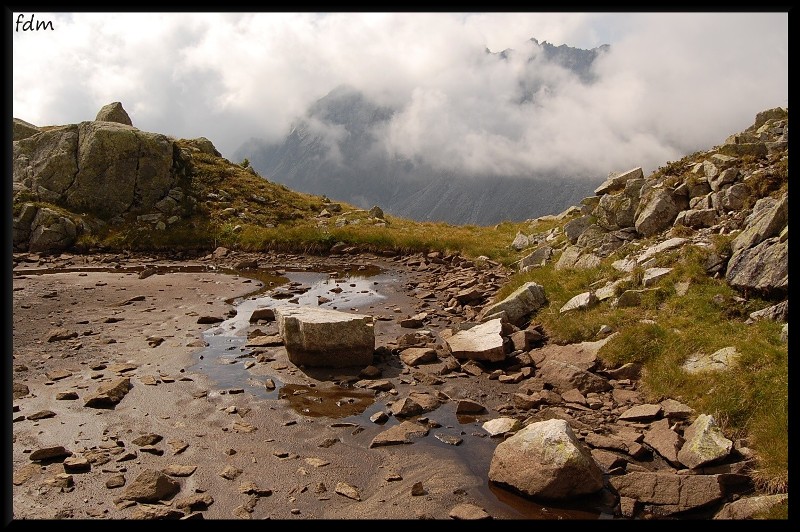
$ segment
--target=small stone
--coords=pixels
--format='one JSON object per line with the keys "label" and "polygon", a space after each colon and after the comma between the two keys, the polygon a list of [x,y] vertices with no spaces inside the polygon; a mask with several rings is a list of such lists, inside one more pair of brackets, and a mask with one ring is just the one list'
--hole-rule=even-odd
{"label": "small stone", "polygon": [[72,452],[68,451],[62,446],[53,446],[51,447],[41,448],[34,451],[28,456],[31,461],[38,461],[51,460],[71,456]]}
{"label": "small stone", "polygon": [[491,519],[491,517],[482,507],[467,503],[463,503],[452,508],[448,515],[450,518],[458,520],[478,520]]}
{"label": "small stone", "polygon": [[49,410],[44,410],[32,414],[27,416],[27,419],[32,420],[38,420],[50,418],[57,416],[55,413]]}
{"label": "small stone", "polygon": [[113,489],[118,488],[124,486],[126,481],[125,476],[121,474],[111,476],[106,482],[105,485],[108,489]]}
{"label": "small stone", "polygon": [[68,457],[63,461],[63,465],[65,472],[70,473],[77,473],[86,472],[91,469],[91,465],[89,461],[85,457],[79,456],[71,456],[73,457]]}
{"label": "small stone", "polygon": [[336,493],[353,500],[360,501],[361,499],[358,490],[354,487],[346,483],[342,482],[338,482],[335,488],[335,493]]}
{"label": "small stone", "polygon": [[323,467],[330,464],[330,462],[326,460],[318,458],[310,457],[305,459],[305,462],[314,467]]}
{"label": "small stone", "polygon": [[79,398],[78,394],[76,392],[72,391],[70,392],[62,392],[57,394],[56,396],[56,400],[75,400]]}
{"label": "small stone", "polygon": [[233,480],[239,476],[242,472],[242,470],[229,465],[224,468],[218,475],[228,480]]}

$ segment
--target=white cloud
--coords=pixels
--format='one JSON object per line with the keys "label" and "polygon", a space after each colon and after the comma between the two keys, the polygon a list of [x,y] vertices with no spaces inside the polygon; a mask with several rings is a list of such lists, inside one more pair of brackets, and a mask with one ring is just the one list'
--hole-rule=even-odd
{"label": "white cloud", "polygon": [[[386,131],[386,147],[395,153],[439,165],[525,176],[547,167],[599,175],[640,165],[650,171],[689,152],[708,148],[750,125],[757,111],[788,104],[788,13],[757,13],[125,13],[34,14],[37,19],[54,21],[54,31],[13,32],[13,116],[41,125],[89,121],[106,102],[121,101],[137,127],[181,137],[208,137],[228,157],[251,136],[274,141],[286,135],[294,118],[336,86],[347,82],[377,102],[402,108]],[[612,51],[597,62],[598,82],[587,87],[562,70],[538,64],[533,76],[548,83],[535,105],[515,105],[523,55],[531,38],[586,49],[609,43]],[[482,53],[487,46],[492,52],[515,49],[507,63]]]}

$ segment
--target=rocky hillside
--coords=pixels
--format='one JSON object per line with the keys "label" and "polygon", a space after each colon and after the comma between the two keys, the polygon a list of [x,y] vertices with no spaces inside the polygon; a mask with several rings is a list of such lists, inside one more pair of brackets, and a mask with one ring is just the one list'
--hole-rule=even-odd
{"label": "rocky hillside", "polygon": [[[582,200],[581,205],[562,214],[563,226],[542,234],[518,233],[512,246],[520,250],[534,249],[520,260],[520,268],[527,269],[555,259],[557,268],[594,268],[614,253],[622,257],[612,263],[613,268],[627,272],[654,265],[663,252],[693,246],[712,250],[706,263],[708,275],[725,277],[729,284],[747,296],[757,294],[768,299],[783,300],[788,299],[788,110],[777,108],[758,113],[754,124],[740,134],[731,135],[724,144],[706,152],[695,154],[661,168],[646,178],[640,168],[613,174],[595,190],[595,195]],[[565,248],[556,250],[549,243],[560,230],[566,237]]]}
{"label": "rocky hillside", "polygon": [[229,221],[251,222],[261,227],[273,227],[282,221],[306,218],[321,210],[322,198],[292,192],[284,187],[259,178],[252,169],[232,164],[224,159],[207,138],[179,139],[136,129],[119,101],[102,108],[94,120],[65,125],[40,127],[14,118],[13,167],[13,246],[16,251],[52,252],[76,248],[82,250],[121,247],[196,249],[209,247],[222,232],[231,233],[236,224]]}

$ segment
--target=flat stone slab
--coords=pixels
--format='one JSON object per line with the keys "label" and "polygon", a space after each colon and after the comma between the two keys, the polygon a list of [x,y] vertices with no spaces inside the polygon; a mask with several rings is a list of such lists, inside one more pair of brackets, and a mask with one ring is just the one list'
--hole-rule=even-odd
{"label": "flat stone slab", "polygon": [[518,431],[522,427],[522,423],[516,419],[508,417],[502,417],[490,420],[483,423],[482,428],[492,437],[505,435],[506,433]]}
{"label": "flat stone slab", "polygon": [[428,429],[424,426],[411,421],[403,421],[403,422],[388,429],[378,434],[371,442],[370,448],[389,445],[408,444],[413,443],[413,439],[423,437],[428,434]]}
{"label": "flat stone slab", "polygon": [[654,285],[661,279],[669,274],[673,268],[653,267],[645,270],[642,281],[643,287],[650,287]]}
{"label": "flat stone slab", "polygon": [[620,420],[629,421],[648,421],[656,419],[662,414],[663,410],[661,404],[643,404],[641,405],[637,405],[623,412],[619,417]]}
{"label": "flat stone slab", "polygon": [[735,365],[740,355],[735,347],[725,347],[709,355],[701,353],[693,355],[686,360],[682,367],[685,371],[692,374],[710,371],[724,371]]}
{"label": "flat stone slab", "polygon": [[506,356],[502,334],[502,324],[499,317],[466,330],[460,331],[451,337],[445,340],[453,356],[458,359],[494,361],[503,361]]}
{"label": "flat stone slab", "polygon": [[596,368],[598,364],[598,351],[615,335],[611,335],[598,341],[576,343],[564,345],[552,344],[548,344],[540,348],[535,349],[530,352],[532,358],[540,365],[546,360],[558,360],[576,366],[585,371],[590,371]]}
{"label": "flat stone slab", "polygon": [[677,248],[685,244],[689,239],[678,237],[674,237],[662,242],[647,249],[638,257],[637,262],[639,264],[643,264],[648,260],[665,251]]}
{"label": "flat stone slab", "polygon": [[331,367],[366,366],[372,364],[375,342],[372,316],[352,314],[325,308],[300,306],[274,309],[280,332],[290,361],[298,366]]}

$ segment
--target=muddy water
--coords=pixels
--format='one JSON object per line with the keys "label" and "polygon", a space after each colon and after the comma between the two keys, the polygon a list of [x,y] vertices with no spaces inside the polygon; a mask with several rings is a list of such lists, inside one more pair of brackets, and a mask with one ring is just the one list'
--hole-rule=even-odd
{"label": "muddy water", "polygon": [[[386,271],[338,272],[279,271],[280,277],[270,279],[262,278],[254,294],[232,301],[237,311],[235,316],[206,331],[203,336],[209,346],[196,354],[197,364],[191,369],[205,374],[221,389],[238,389],[259,398],[271,400],[304,416],[357,426],[372,426],[370,416],[385,409],[385,405],[374,392],[351,388],[346,382],[315,382],[308,384],[284,383],[278,377],[278,372],[269,372],[274,388],[265,387],[266,377],[253,375],[245,366],[246,361],[253,360],[249,354],[252,349],[245,347],[252,312],[257,308],[306,305],[356,312],[373,313],[382,303],[391,305],[401,302],[401,279],[396,275]],[[490,439],[481,426],[483,420],[455,414],[455,404],[446,403],[420,420],[431,426],[429,436],[414,442],[415,448],[424,453],[456,460],[464,464],[479,478],[488,479],[481,489],[484,509],[491,514],[511,515],[520,519],[612,519],[612,514],[586,510],[587,501],[562,507],[545,506],[493,485],[488,480],[490,458],[498,442]],[[388,336],[395,334],[376,320],[376,338],[381,331]],[[400,422],[391,416],[383,427],[388,428]],[[248,276],[248,272],[236,272],[242,276]],[[277,332],[273,324],[269,333]],[[409,315],[414,313],[408,305]]]}

